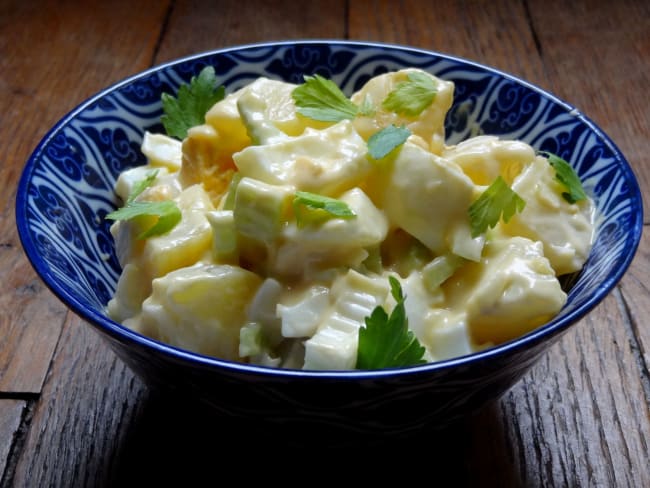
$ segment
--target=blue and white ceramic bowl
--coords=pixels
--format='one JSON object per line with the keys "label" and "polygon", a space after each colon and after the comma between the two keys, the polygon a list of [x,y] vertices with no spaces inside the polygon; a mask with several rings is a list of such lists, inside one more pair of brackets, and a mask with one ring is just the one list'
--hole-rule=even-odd
{"label": "blue and white ceramic bowl", "polygon": [[[536,87],[494,69],[441,54],[400,46],[340,41],[307,41],[250,45],[204,53],[159,66],[125,80],[90,98],[58,122],[38,145],[26,164],[17,192],[16,217],[22,245],[37,274],[66,305],[99,332],[122,360],[152,385],[160,385],[205,402],[221,415],[274,425],[308,427],[334,433],[403,434],[445,425],[470,414],[511,387],[560,335],[601,302],[621,278],[636,252],[642,230],[642,203],[637,181],[624,157],[607,135],[575,108]],[[146,163],[139,149],[145,130],[160,132],[161,92],[172,92],[209,64],[230,92],[262,76],[300,83],[304,74],[322,73],[350,94],[371,77],[387,71],[414,66],[455,82],[455,103],[447,119],[448,143],[458,143],[478,129],[482,132],[525,141],[538,150],[546,150],[573,161],[588,193],[594,198],[600,215],[594,249],[569,293],[568,302],[559,315],[545,326],[501,346],[465,357],[400,370],[328,372],[282,370],[239,364],[194,354],[146,338],[109,319],[104,310],[115,289],[120,271],[105,215],[119,205],[113,189],[118,174],[126,168]]]}

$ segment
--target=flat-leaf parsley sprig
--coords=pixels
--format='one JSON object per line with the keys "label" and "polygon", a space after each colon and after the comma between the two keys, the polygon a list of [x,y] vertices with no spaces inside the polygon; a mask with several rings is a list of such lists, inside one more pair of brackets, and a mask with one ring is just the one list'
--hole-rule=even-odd
{"label": "flat-leaf parsley sprig", "polygon": [[409,72],[407,75],[407,81],[403,81],[397,84],[393,90],[388,95],[382,103],[383,108],[400,114],[412,117],[419,115],[432,104],[437,93],[437,86],[433,78],[424,73],[418,72]]}
{"label": "flat-leaf parsley sprig", "polygon": [[[313,76],[304,75],[304,83],[293,89],[292,96],[298,112],[304,116],[316,120],[328,122],[339,122],[343,120],[351,120],[359,115],[363,116],[374,113],[375,109],[367,95],[359,107],[347,97],[334,82],[317,74]],[[437,93],[437,86],[435,80],[426,73],[418,72],[408,72],[406,81],[399,82],[388,94],[380,105],[386,110],[410,117],[414,117],[419,115],[432,104]],[[382,159],[395,149],[405,143],[412,132],[404,125],[398,127],[391,124],[372,135],[368,141],[368,149],[370,157],[375,160]]]}
{"label": "flat-leaf parsley sprig", "polygon": [[344,201],[305,191],[297,191],[293,201],[293,206],[298,226],[301,227],[309,223],[315,223],[332,218],[352,219],[356,217],[355,213]]}
{"label": "flat-leaf parsley sprig", "polygon": [[472,237],[476,237],[485,232],[488,228],[492,228],[498,223],[501,218],[506,222],[517,212],[521,212],[525,207],[526,203],[515,191],[511,189],[502,177],[498,176],[488,188],[469,206],[469,213]]}
{"label": "flat-leaf parsley sprig", "polygon": [[581,182],[578,176],[570,164],[566,160],[552,153],[545,151],[539,152],[546,157],[555,170],[556,174],[556,179],[563,184],[567,191],[562,193],[563,198],[568,202],[572,204],[587,198]]}
{"label": "flat-leaf parsley sprig", "polygon": [[136,199],[145,189],[153,184],[159,171],[155,170],[148,173],[144,179],[137,182],[128,197],[124,206],[106,215],[105,219],[112,220],[131,220],[141,216],[157,217],[156,222],[150,227],[137,236],[138,239],[144,239],[154,236],[164,234],[172,229],[181,219],[182,214],[175,202],[171,200],[157,201],[140,201]]}
{"label": "flat-leaf parsley sprig", "polygon": [[390,315],[380,306],[376,307],[369,317],[365,319],[366,326],[359,329],[358,346],[356,368],[361,370],[401,367],[427,363],[424,358],[425,350],[409,327],[404,303],[406,298],[399,282],[395,277],[389,276],[392,297],[397,302]]}
{"label": "flat-leaf parsley sprig", "polygon": [[313,76],[305,75],[304,78],[305,82],[295,88],[292,92],[292,97],[300,114],[315,120],[330,122],[338,122],[347,119],[353,119],[357,115],[359,108],[351,100],[347,98],[336,84],[330,80],[317,74]]}
{"label": "flat-leaf parsley sprig", "polygon": [[182,140],[186,137],[189,128],[205,123],[205,115],[213,105],[224,98],[226,89],[222,86],[218,86],[214,68],[206,65],[197,76],[192,77],[189,84],[181,84],[176,97],[164,92],[161,97],[164,113],[161,120],[168,135]]}
{"label": "flat-leaf parsley sprig", "polygon": [[382,159],[398,147],[405,143],[408,138],[412,133],[406,126],[397,127],[392,124],[373,134],[368,140],[368,151],[371,157],[376,160]]}

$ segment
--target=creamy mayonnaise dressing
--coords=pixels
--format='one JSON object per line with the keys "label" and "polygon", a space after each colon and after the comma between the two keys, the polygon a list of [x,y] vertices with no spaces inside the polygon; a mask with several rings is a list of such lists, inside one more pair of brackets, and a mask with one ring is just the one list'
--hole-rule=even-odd
{"label": "creamy mayonnaise dressing", "polygon": [[[317,122],[299,114],[292,98],[293,84],[262,78],[216,102],[207,114],[205,124],[193,127],[182,142],[161,134],[146,133],[141,147],[149,164],[122,172],[114,188],[123,201],[152,170],[158,170],[154,183],[137,198],[149,201],[174,200],[181,212],[181,221],[169,232],[144,239],[136,237],[153,221],[149,218],[115,222],[111,228],[123,272],[107,309],[110,317],[143,334],[181,348],[229,360],[289,368],[342,370],[355,368],[359,330],[377,305],[389,309],[394,305],[387,276],[400,278],[410,327],[426,350],[426,360],[433,361],[464,355],[519,337],[546,322],[559,312],[567,298],[557,277],[580,270],[589,255],[594,231],[594,207],[590,199],[568,204],[551,165],[528,144],[480,134],[454,146],[445,146],[444,120],[453,100],[454,84],[431,76],[438,89],[432,104],[415,117],[387,111],[380,103],[413,69],[383,74],[371,79],[350,99],[358,104],[371,104],[374,110],[340,122]],[[524,210],[479,236],[472,237],[468,208],[498,175],[527,203]],[[301,223],[292,201],[299,190],[341,200],[357,215],[353,218],[326,218]],[[399,149],[377,162],[368,157],[368,138],[389,124],[408,127],[412,134]]]}

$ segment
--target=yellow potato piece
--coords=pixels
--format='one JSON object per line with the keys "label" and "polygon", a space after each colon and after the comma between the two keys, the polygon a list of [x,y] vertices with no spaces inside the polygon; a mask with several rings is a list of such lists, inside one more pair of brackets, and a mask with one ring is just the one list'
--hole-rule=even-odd
{"label": "yellow potato piece", "polygon": [[216,205],[227,190],[235,170],[235,166],[232,159],[232,152],[228,144],[224,143],[224,138],[210,125],[204,124],[190,129],[182,145],[182,164],[180,174],[180,179],[184,187],[201,182],[205,190],[209,195],[212,202]]}
{"label": "yellow potato piece", "polygon": [[182,219],[175,227],[165,234],[148,238],[145,243],[141,258],[142,267],[152,279],[166,274],[172,271],[195,263],[207,253],[211,253],[212,241],[212,228],[206,216],[206,212],[215,210],[208,195],[200,185],[193,185],[182,192],[176,201],[182,213]]}
{"label": "yellow potato piece", "polygon": [[443,153],[444,158],[457,164],[472,180],[476,185],[489,186],[498,176],[502,176],[509,186],[526,166],[532,163],[535,158],[535,151],[531,146],[521,141],[501,140],[495,136],[481,135],[466,140],[454,146],[446,148]]}
{"label": "yellow potato piece", "polygon": [[266,78],[260,78],[245,87],[234,92],[215,104],[205,116],[206,123],[190,129],[182,145],[182,157],[181,180],[184,186],[201,183],[216,206],[227,189],[236,167],[233,161],[233,155],[252,144],[252,140],[240,112],[239,102],[243,99],[263,100],[262,111],[254,116],[266,121],[289,136],[300,135],[306,127],[321,128],[330,125],[306,118],[298,114],[291,94],[296,85]]}
{"label": "yellow potato piece", "polygon": [[594,209],[592,201],[588,199],[575,203],[569,203],[561,196],[565,189],[556,178],[555,171],[545,158],[538,156],[515,180],[512,187],[527,203],[523,211],[516,214],[506,223],[501,224],[503,231],[510,235],[519,235],[543,242],[545,255],[558,276],[580,270],[588,257],[592,246],[594,227],[592,222]]}
{"label": "yellow potato piece", "polygon": [[498,344],[518,337],[545,323],[558,313],[566,301],[566,296],[548,260],[544,255],[542,244],[522,237],[514,237],[492,240],[487,243],[480,262],[469,262],[442,285],[448,300],[448,308],[452,310],[465,310],[467,314],[467,325],[474,342],[479,345],[487,343]]}
{"label": "yellow potato piece", "polygon": [[230,360],[239,360],[239,331],[246,321],[246,309],[262,282],[261,278],[253,273],[237,266],[200,263],[189,267],[179,269],[153,281],[153,292],[143,303],[140,329],[170,344],[200,353]]}
{"label": "yellow potato piece", "polygon": [[429,75],[437,84],[437,92],[432,103],[417,116],[411,116],[401,115],[382,107],[383,102],[389,94],[399,83],[407,81],[409,72],[425,72],[415,69],[405,69],[388,73],[371,78],[360,90],[352,95],[351,100],[358,105],[362,105],[366,100],[371,103],[375,110],[372,116],[357,116],[353,121],[356,129],[365,140],[375,133],[391,124],[399,126],[405,125],[413,134],[422,138],[428,145],[428,149],[435,154],[440,154],[444,148],[445,136],[445,130],[444,125],[445,117],[453,102],[454,83]]}

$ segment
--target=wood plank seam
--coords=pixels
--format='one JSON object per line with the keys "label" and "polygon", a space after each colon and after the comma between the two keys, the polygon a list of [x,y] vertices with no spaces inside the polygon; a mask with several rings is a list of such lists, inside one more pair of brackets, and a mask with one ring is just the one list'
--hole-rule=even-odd
{"label": "wood plank seam", "polygon": [[625,295],[621,290],[620,285],[618,285],[613,292],[618,302],[628,338],[631,351],[637,363],[639,371],[640,380],[644,393],[646,402],[646,406],[649,411],[648,415],[650,416],[650,359],[640,340],[639,323],[635,320]]}
{"label": "wood plank seam", "polygon": [[176,1],[172,0],[168,5],[166,9],[159,33],[152,51],[151,58],[149,64],[151,68],[157,64],[156,58],[157,59],[163,41],[166,33],[168,29],[169,23],[173,13]]}
{"label": "wood plank seam", "polygon": [[[538,35],[537,30],[535,26],[534,20],[530,9],[528,0],[523,0],[523,7],[525,18],[529,28],[532,39],[536,48],[537,53],[544,66],[544,60],[543,55],[542,44]],[[543,67],[546,68],[546,66]]]}
{"label": "wood plank seam", "polygon": [[0,400],[19,400],[32,401],[36,401],[41,397],[40,393],[32,392],[0,391]]}
{"label": "wood plank seam", "polygon": [[6,487],[13,486],[13,481],[17,465],[25,445],[31,425],[32,418],[35,410],[38,399],[31,399],[26,402],[22,414],[19,427],[15,434],[9,453],[7,457],[7,461],[4,473],[0,473],[0,487]]}

